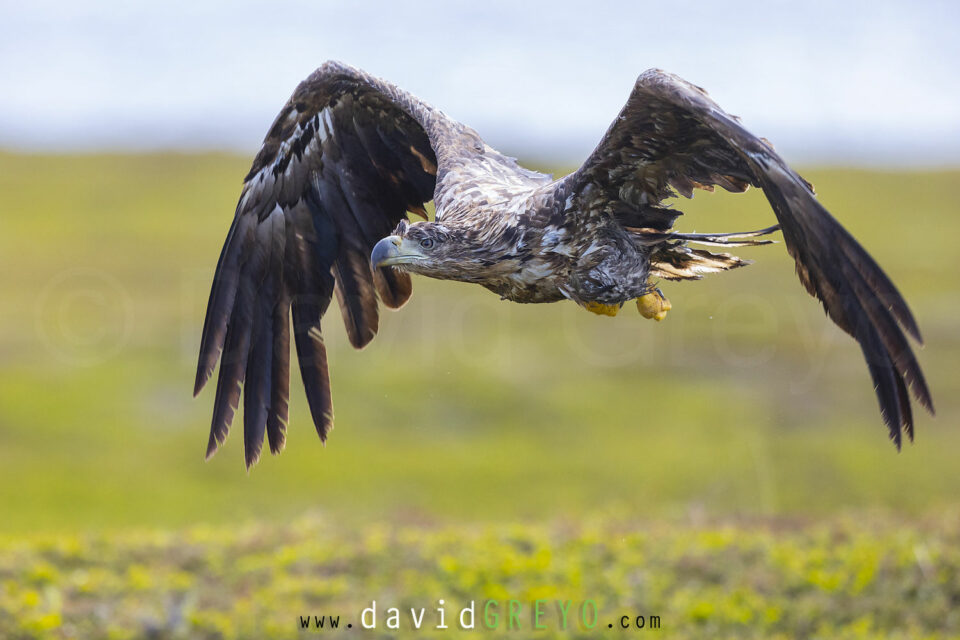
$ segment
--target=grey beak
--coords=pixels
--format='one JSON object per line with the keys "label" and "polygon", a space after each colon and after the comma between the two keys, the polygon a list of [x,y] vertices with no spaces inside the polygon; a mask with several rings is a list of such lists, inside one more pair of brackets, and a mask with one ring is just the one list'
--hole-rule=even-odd
{"label": "grey beak", "polygon": [[374,267],[388,266],[390,260],[400,255],[399,248],[402,239],[394,234],[379,241],[374,247],[371,254],[371,262]]}

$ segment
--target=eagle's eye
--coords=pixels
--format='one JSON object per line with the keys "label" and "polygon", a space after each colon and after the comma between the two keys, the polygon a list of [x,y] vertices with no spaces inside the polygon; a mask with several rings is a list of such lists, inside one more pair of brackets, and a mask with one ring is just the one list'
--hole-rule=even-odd
{"label": "eagle's eye", "polygon": [[434,240],[428,237],[420,240],[420,245],[425,249],[431,249],[434,245]]}

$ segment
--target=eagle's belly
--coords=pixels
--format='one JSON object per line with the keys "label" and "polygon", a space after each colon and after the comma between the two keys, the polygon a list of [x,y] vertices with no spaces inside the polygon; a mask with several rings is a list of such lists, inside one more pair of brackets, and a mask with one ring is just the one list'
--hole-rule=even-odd
{"label": "eagle's belly", "polygon": [[517,266],[516,270],[482,284],[505,299],[522,303],[546,303],[570,299],[582,304],[593,302],[608,304],[619,304],[639,297],[648,292],[649,263],[647,256],[635,250],[633,246],[626,248],[616,242],[596,248],[585,255],[570,256],[565,254],[549,253],[538,255]]}
{"label": "eagle's belly", "polygon": [[606,238],[607,242],[596,242],[579,255],[567,278],[567,296],[580,303],[595,302],[609,305],[623,303],[646,294],[650,288],[648,281],[650,266],[648,254],[639,250],[629,239],[614,236]]}
{"label": "eagle's belly", "polygon": [[503,297],[520,302],[552,302],[564,299],[570,299],[580,304],[597,303],[612,305],[623,303],[649,293],[649,257],[626,232],[614,225],[601,224],[583,229],[562,229],[556,232],[543,234],[540,239],[540,245],[502,286],[504,290],[499,292]]}
{"label": "eagle's belly", "polygon": [[650,269],[649,254],[632,236],[603,211],[576,211],[571,199],[558,201],[553,191],[545,195],[538,192],[515,199],[483,214],[484,228],[483,246],[487,254],[481,262],[483,266],[457,278],[479,283],[507,300],[523,303],[546,303],[568,299],[581,303],[621,304],[649,292],[648,278]]}
{"label": "eagle's belly", "polygon": [[514,270],[499,277],[482,283],[485,287],[499,295],[504,299],[521,303],[548,303],[565,299],[563,288],[569,275],[570,266],[566,260],[560,260],[555,257],[536,257],[518,264]]}

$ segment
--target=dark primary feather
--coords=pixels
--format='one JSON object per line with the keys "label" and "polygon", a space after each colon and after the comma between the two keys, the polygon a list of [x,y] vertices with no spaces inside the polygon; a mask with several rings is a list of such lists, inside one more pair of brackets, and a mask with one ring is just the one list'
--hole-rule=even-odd
{"label": "dark primary feather", "polygon": [[361,348],[375,336],[378,325],[378,296],[389,308],[401,307],[411,294],[410,276],[390,269],[373,269],[369,263],[371,247],[389,233],[409,210],[418,211],[435,196],[439,150],[452,159],[457,159],[456,141],[447,133],[456,129],[439,113],[396,87],[339,63],[327,63],[299,85],[274,122],[245,180],[236,212],[218,263],[204,324],[195,385],[198,394],[221,360],[207,456],[212,455],[225,438],[243,395],[245,459],[248,467],[258,461],[265,433],[272,453],[283,449],[289,402],[290,315],[292,310],[294,338],[308,401],[318,433],[323,440],[332,426],[333,411],[321,320],[336,290],[351,343]]}
{"label": "dark primary feather", "polygon": [[923,375],[904,331],[920,341],[919,329],[904,299],[874,260],[814,197],[812,187],[784,163],[767,142],[752,135],[721,109],[701,89],[663,71],[652,70],[640,75],[627,103],[594,152],[577,172],[567,177],[566,186],[581,195],[581,208],[603,208],[627,227],[646,228],[663,236],[660,251],[674,255],[663,257],[663,264],[690,259],[679,252],[689,252],[685,242],[674,242],[666,232],[679,211],[661,208],[662,201],[678,194],[690,197],[693,188],[711,188],[715,185],[738,192],[750,185],[762,188],[779,221],[787,249],[795,259],[798,276],[810,294],[819,299],[831,319],[860,343],[874,384],[883,417],[894,443],[900,447],[902,431],[913,438],[913,420],[908,391],[932,414],[934,406]]}

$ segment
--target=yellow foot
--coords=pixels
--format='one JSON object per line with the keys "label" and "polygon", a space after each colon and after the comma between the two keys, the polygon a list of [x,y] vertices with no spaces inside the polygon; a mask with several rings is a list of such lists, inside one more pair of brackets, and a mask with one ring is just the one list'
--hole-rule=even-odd
{"label": "yellow foot", "polygon": [[653,319],[659,322],[665,318],[668,312],[672,307],[670,302],[662,293],[659,289],[654,289],[649,293],[644,295],[636,299],[638,310],[643,317],[649,319]]}
{"label": "yellow foot", "polygon": [[616,316],[621,306],[614,304],[610,305],[598,302],[591,301],[584,303],[583,307],[587,310],[598,315],[604,315],[612,317]]}

